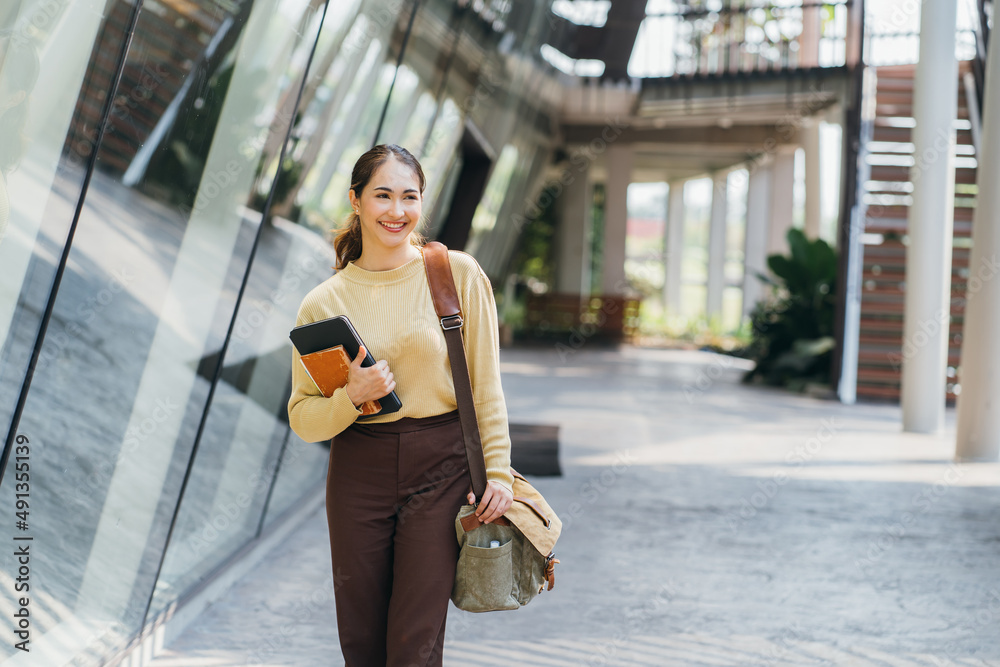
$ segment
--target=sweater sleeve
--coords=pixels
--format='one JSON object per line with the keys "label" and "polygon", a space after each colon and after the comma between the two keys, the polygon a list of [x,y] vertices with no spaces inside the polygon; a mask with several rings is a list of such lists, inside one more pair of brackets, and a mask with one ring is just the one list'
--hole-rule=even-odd
{"label": "sweater sleeve", "polygon": [[[305,442],[318,442],[330,440],[348,427],[362,414],[361,410],[353,405],[344,388],[337,388],[331,397],[324,397],[306,372],[300,360],[300,356],[293,344],[292,373],[292,389],[288,407],[289,424],[293,431]],[[306,312],[304,303],[300,308],[296,322],[296,326],[314,321]]]}
{"label": "sweater sleeve", "polygon": [[507,411],[501,383],[499,363],[499,336],[497,310],[489,279],[476,263],[474,275],[469,276],[463,291],[464,339],[476,411],[489,481],[495,481],[512,490],[513,478],[510,472],[510,442]]}

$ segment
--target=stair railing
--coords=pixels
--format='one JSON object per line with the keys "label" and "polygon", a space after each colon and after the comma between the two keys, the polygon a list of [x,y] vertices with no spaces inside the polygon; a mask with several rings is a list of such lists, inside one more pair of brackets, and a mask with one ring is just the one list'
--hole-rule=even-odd
{"label": "stair railing", "polygon": [[646,18],[672,19],[673,43],[673,70],[669,75],[719,75],[803,69],[815,67],[835,67],[845,65],[845,47],[848,37],[843,26],[850,24],[849,16],[857,0],[804,0],[799,4],[768,2],[741,2],[737,0],[723,0],[721,9],[710,9],[699,0],[678,3],[678,10],[647,14]]}

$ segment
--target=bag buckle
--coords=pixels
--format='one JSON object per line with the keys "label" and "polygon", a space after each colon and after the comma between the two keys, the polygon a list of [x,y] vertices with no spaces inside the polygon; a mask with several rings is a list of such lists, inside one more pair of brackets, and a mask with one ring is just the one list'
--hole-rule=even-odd
{"label": "bag buckle", "polygon": [[[556,559],[554,552],[550,552],[550,554],[546,557],[544,567],[544,580],[548,583],[547,590],[551,591],[554,587],[555,575],[554,569],[556,564],[560,563],[560,560]],[[544,588],[544,583],[542,587]]]}
{"label": "bag buckle", "polygon": [[456,314],[443,317],[440,319],[440,323],[444,331],[461,328],[463,324],[463,320],[460,314]]}

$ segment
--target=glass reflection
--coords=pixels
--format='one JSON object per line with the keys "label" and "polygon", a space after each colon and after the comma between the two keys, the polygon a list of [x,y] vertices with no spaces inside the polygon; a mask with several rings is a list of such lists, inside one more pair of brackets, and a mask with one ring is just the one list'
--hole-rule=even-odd
{"label": "glass reflection", "polygon": [[25,150],[25,140],[24,131],[27,124],[30,107],[30,97],[38,77],[39,65],[36,49],[33,43],[11,30],[0,31],[0,243],[3,242],[10,216],[10,204],[7,181],[10,173],[19,165]]}
{"label": "glass reflection", "polygon": [[[144,145],[123,177],[152,194],[174,182],[169,198],[173,205],[190,216],[184,243],[193,237],[185,273],[197,282],[183,285],[185,305],[204,297],[194,286],[214,285],[226,299],[217,305],[208,300],[201,316],[218,327],[219,341],[211,334],[191,370],[199,375],[198,384],[211,382],[219,362],[219,345],[231,318],[232,300],[246,270],[245,258],[261,220],[261,209],[279,165],[276,134],[285,137],[291,117],[279,114],[299,93],[306,63],[322,19],[320,3],[298,0],[253,4],[240,31],[237,20],[222,25],[207,47],[187,89],[180,91],[163,115],[155,151]],[[278,362],[277,349],[286,354],[287,331],[278,316],[266,327],[246,315],[248,307],[271,306],[262,295],[274,295],[274,276],[287,262],[292,242],[287,231],[266,224],[250,278],[211,407],[201,428],[198,452],[190,464],[189,477],[157,582],[150,613],[157,613],[256,534],[277,456],[286,428],[278,418],[288,364]],[[210,147],[206,152],[199,139],[210,131]],[[197,183],[191,190],[176,188],[177,183]],[[287,69],[274,68],[274,62],[288,63]],[[187,145],[201,149],[185,151]]]}
{"label": "glass reflection", "polygon": [[[252,241],[261,221],[255,195],[273,174],[264,152],[270,133],[285,134],[289,118],[277,116],[286,89],[297,91],[304,59],[318,28],[317,4],[308,0],[275,0],[236,4],[204,0],[188,3],[148,3],[139,17],[89,189],[54,310],[55,327],[46,338],[42,355],[19,429],[47,446],[37,449],[35,513],[46,520],[35,539],[50,545],[32,560],[46,614],[35,626],[41,654],[71,651],[74,640],[118,646],[139,631],[215,369],[213,361],[226,333]],[[66,145],[71,151],[95,139],[93,109],[100,109],[101,90],[85,89],[76,104]],[[188,497],[216,500],[220,488],[243,472],[228,469],[222,456],[214,472],[214,484],[190,485]],[[102,30],[87,72],[104,72],[122,40]],[[226,448],[241,432],[208,424],[205,451]],[[111,17],[128,16],[130,4],[120,1],[108,10]],[[80,625],[88,632],[62,634],[64,624]],[[291,70],[275,69],[274,62],[293,63]],[[216,563],[228,554],[212,551]],[[268,450],[251,452],[262,460]]]}
{"label": "glass reflection", "polygon": [[[304,293],[329,276],[334,259],[325,234],[346,212],[350,167],[371,144],[385,108],[380,140],[400,142],[418,152],[427,174],[431,229],[448,218],[468,166],[462,141],[472,133],[499,158],[479,226],[479,247],[500,267],[518,230],[508,219],[524,202],[545,162],[548,122],[540,113],[539,83],[509,61],[535,57],[530,24],[543,15],[531,3],[516,1],[501,15],[443,0],[422,2],[400,67],[396,55],[409,17],[396,0],[343,0],[323,15],[324,0],[144,0],[133,35],[123,34],[136,8],[133,0],[22,0],[0,6],[0,54],[0,172],[9,203],[0,251],[0,423],[8,424],[77,206],[84,197],[64,276],[18,431],[32,438],[37,556],[33,561],[38,609],[31,658],[39,664],[100,661],[134,638],[142,625],[183,596],[324,478],[328,451],[324,444],[303,443],[287,429],[288,335]],[[0,555],[0,613],[11,613],[10,554]],[[10,469],[0,485],[0,503],[10,507]],[[123,63],[116,61],[128,37],[132,42]],[[9,644],[0,648],[0,662],[13,655]],[[260,241],[251,267],[248,259],[258,232]],[[270,216],[263,219],[264,204],[273,193]],[[315,42],[310,77],[304,70]],[[92,166],[89,190],[81,188]]]}

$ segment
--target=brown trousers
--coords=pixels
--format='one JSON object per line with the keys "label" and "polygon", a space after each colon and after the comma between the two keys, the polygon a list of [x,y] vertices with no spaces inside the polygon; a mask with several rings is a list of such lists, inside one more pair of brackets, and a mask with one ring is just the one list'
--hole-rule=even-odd
{"label": "brown trousers", "polygon": [[454,520],[470,487],[465,450],[457,411],[427,418],[405,418],[385,424],[356,423],[333,439],[326,489],[326,507],[330,534],[339,638],[347,667],[432,667],[441,665],[447,608],[454,580],[458,551]]}

